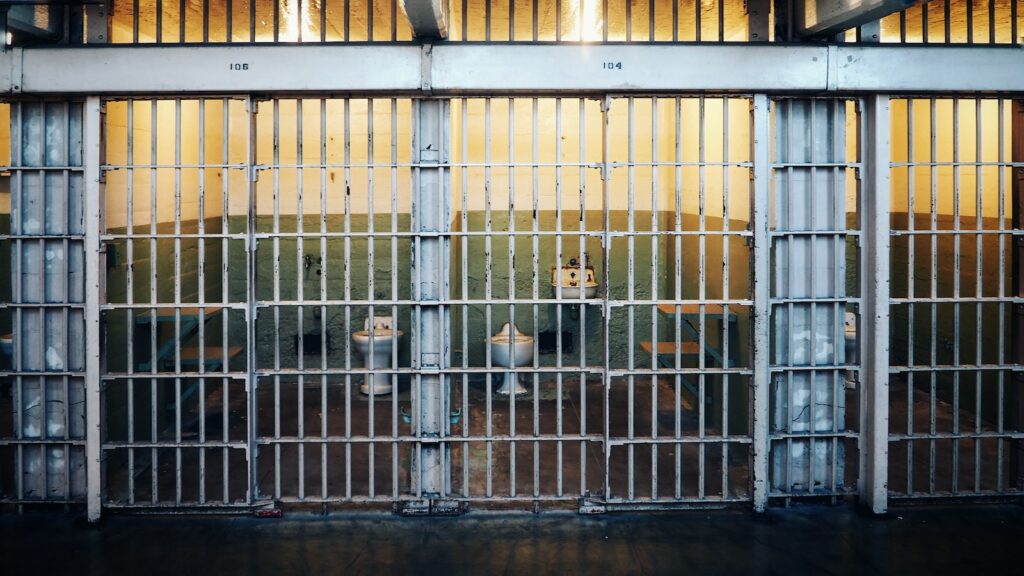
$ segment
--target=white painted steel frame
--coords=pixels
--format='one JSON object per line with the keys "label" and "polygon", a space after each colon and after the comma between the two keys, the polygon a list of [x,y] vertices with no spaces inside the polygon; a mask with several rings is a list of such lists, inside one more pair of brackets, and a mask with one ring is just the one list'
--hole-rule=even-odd
{"label": "white painted steel frame", "polygon": [[0,55],[0,93],[59,94],[123,94],[281,92],[324,91],[408,93],[429,85],[435,94],[476,92],[481,94],[563,92],[690,92],[695,91],[782,92],[1024,92],[1024,76],[1007,72],[1024,67],[1024,50],[1014,47],[926,47],[878,45],[636,45],[535,45],[447,44],[428,46],[401,44],[386,45],[274,46],[176,46],[64,48],[14,48]]}
{"label": "white painted steel frame", "polygon": [[754,509],[758,512],[763,512],[768,503],[769,485],[769,424],[770,404],[769,383],[771,378],[770,363],[771,307],[771,274],[770,195],[772,174],[771,167],[771,118],[770,101],[767,95],[756,94],[753,103],[753,129],[752,142],[754,153],[752,200],[754,253],[752,269],[753,283],[753,319],[752,323],[753,395],[752,419],[753,437],[753,457],[752,474]]}
{"label": "white painted steel frame", "polygon": [[[818,56],[809,56],[814,65],[804,62],[810,72],[798,74],[800,78],[791,82],[765,79],[758,81],[756,77],[747,80],[745,85],[762,84],[758,89],[773,90],[922,90],[951,90],[966,91],[989,90],[1008,90],[1015,91],[1024,89],[1014,75],[1005,74],[1006,67],[1020,62],[1019,51],[996,49],[951,49],[940,53],[952,57],[952,65],[956,73],[948,73],[948,69],[940,76],[933,71],[923,74],[919,71],[927,67],[920,66],[920,58],[930,58],[941,52],[933,49],[925,50],[918,49],[916,54],[909,48],[889,48],[887,52],[870,48],[806,47],[802,49],[789,49],[792,58],[804,49],[807,55],[814,54],[827,57],[819,59],[825,62],[813,60]],[[75,73],[69,74],[67,84],[48,87],[46,90],[78,92],[113,90],[125,92],[157,92],[170,89],[170,85],[164,85],[143,81],[136,84],[134,79],[129,79],[130,84],[117,84],[120,80],[113,79],[115,83],[104,88],[98,85],[99,80],[84,77],[87,71],[97,72],[86,59],[78,59],[78,64],[86,67],[81,76]],[[20,92],[26,88],[21,79],[39,73],[46,73],[52,69],[45,58],[61,56],[62,52],[58,50],[36,61],[40,66],[25,67],[24,62],[34,54],[38,55],[43,51],[31,50],[14,50],[1,58],[8,61],[0,65],[0,69],[7,73],[0,72],[0,79],[7,82],[9,91]],[[377,90],[402,91],[418,89],[421,85],[420,49],[411,47],[394,47],[396,55],[400,55],[399,59],[415,60],[415,72],[406,80],[365,83],[353,80],[349,89],[354,91]],[[442,75],[440,85],[436,81],[437,70],[430,69],[435,89],[454,91],[471,90],[505,91],[525,89],[526,82],[518,80],[511,87],[507,80],[479,80],[468,86],[462,86]],[[760,374],[758,356],[755,352],[754,369],[755,376],[754,417],[754,493],[755,507],[760,508],[758,481],[766,476],[757,474],[758,467],[764,464],[758,452],[761,424],[758,419],[759,409],[767,407],[765,402],[758,402],[757,391],[763,387],[756,383]],[[466,46],[458,48],[463,56],[453,56],[458,52],[452,47],[443,47],[453,54],[444,66],[440,64],[441,58],[447,57],[441,49],[440,55],[429,62],[432,67],[442,68],[456,62],[465,62],[466,57],[473,59],[492,51],[495,47]],[[758,116],[756,103],[765,98],[759,94],[755,99],[755,139],[759,144],[755,151],[754,170],[755,190],[754,233],[755,251],[758,250],[758,187],[759,160],[767,144],[757,139]],[[533,78],[529,83],[533,90],[566,90],[571,82],[553,81]],[[570,59],[566,65],[578,64],[581,51],[574,47],[536,47],[548,54],[565,54],[576,57]],[[886,74],[866,74],[857,66],[874,66],[866,62],[878,62],[870,59],[884,59],[887,53],[891,57]],[[150,54],[137,60],[139,65],[154,64],[154,57],[175,59],[173,48],[152,49]],[[706,54],[717,53],[721,55],[727,54],[724,48],[736,49],[740,47],[680,47],[677,53],[673,48],[666,54],[696,54],[699,48],[712,50]],[[311,54],[311,59],[303,58],[300,69],[292,79],[305,77],[307,64],[332,53],[335,47],[323,48],[324,54]],[[759,346],[759,337],[765,326],[757,322],[756,308],[758,303],[758,288],[755,288],[754,348],[764,350],[764,342]],[[621,86],[620,81],[601,81],[588,83],[584,87],[576,86],[576,90],[600,90],[602,86]],[[667,89],[661,84],[651,84],[648,79],[631,88],[656,90]],[[219,81],[211,75],[205,79],[209,84],[201,84],[202,80],[197,80],[196,89],[200,86],[205,90],[218,85]],[[223,55],[219,48],[208,47],[198,49],[205,57]],[[872,506],[878,510],[877,482],[869,489]],[[765,258],[755,258],[755,284],[764,276],[757,273],[760,265],[767,265]],[[834,64],[844,55],[851,56],[862,53],[866,59],[847,60],[847,64]],[[647,47],[631,47],[638,56],[653,54]],[[111,52],[108,62],[112,67],[121,57]],[[918,69],[909,77],[901,73],[904,67]],[[28,90],[42,90],[42,83],[28,84]],[[705,89],[698,76],[695,80],[695,89]],[[299,89],[307,89],[316,85],[299,82]],[[872,457],[877,475],[878,451]],[[592,51],[611,50],[611,48],[594,46]],[[687,85],[689,81],[672,80],[670,83]],[[522,70],[515,68],[516,72],[512,77],[520,79]],[[72,50],[63,52],[65,56],[77,57]],[[786,52],[779,52],[776,56],[780,57],[784,64]],[[809,80],[819,75],[824,78],[824,82]],[[176,91],[182,90],[179,80],[173,85]],[[470,302],[451,300],[452,304],[467,304]],[[754,54],[741,48],[737,54]],[[288,88],[293,91],[296,87],[293,82]],[[251,82],[255,87],[257,79],[242,82]],[[284,47],[268,48],[271,52]],[[658,75],[647,75],[647,78],[658,78]],[[779,61],[771,66],[780,66]],[[588,55],[584,60],[592,61]],[[765,414],[764,425],[768,425]],[[974,66],[979,63],[985,64],[981,66]],[[529,299],[521,303],[530,303]],[[104,78],[102,73],[97,78]],[[953,78],[957,79],[954,86]]]}
{"label": "white painted steel frame", "polygon": [[87,515],[89,521],[97,521],[101,516],[103,479],[102,472],[102,437],[101,380],[100,374],[101,358],[100,296],[102,292],[102,281],[100,277],[100,241],[99,236],[101,217],[101,102],[97,96],[86,98],[84,109],[83,159],[84,163],[85,227],[84,249],[85,253],[85,315],[86,427]]}
{"label": "white painted steel frame", "polygon": [[861,249],[862,262],[858,270],[861,296],[860,319],[858,324],[860,363],[860,426],[859,449],[860,456],[859,491],[861,502],[877,514],[886,513],[887,507],[889,408],[889,317],[890,254],[889,237],[890,229],[890,172],[886,166],[890,157],[890,119],[889,96],[875,95],[865,99],[864,116],[864,171],[860,195]]}

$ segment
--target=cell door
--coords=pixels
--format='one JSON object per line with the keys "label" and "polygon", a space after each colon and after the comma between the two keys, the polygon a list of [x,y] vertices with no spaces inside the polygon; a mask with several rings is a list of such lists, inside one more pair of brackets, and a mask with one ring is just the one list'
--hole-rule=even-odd
{"label": "cell door", "polygon": [[241,507],[251,503],[249,378],[250,288],[249,249],[250,113],[246,99],[136,99],[105,102],[103,122],[102,288],[101,318],[104,502],[105,507]]}
{"label": "cell door", "polygon": [[272,99],[258,103],[254,117],[253,250],[253,387],[255,499],[290,503],[391,502],[409,497],[413,389],[410,356],[412,337],[411,269],[414,243],[411,232],[412,146],[412,99]]}
{"label": "cell door", "polygon": [[452,102],[452,400],[452,497],[474,502],[567,507],[587,511],[749,500],[751,496],[750,359],[751,101],[744,97],[603,97],[595,98],[467,98]]}

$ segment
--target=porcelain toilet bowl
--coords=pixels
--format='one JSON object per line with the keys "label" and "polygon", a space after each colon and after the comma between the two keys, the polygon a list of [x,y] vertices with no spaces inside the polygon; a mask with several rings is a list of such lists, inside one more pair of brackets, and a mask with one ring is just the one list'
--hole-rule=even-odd
{"label": "porcelain toilet bowl", "polygon": [[[492,360],[495,365],[512,368],[531,365],[533,361],[534,338],[523,333],[510,323],[505,323],[499,331],[489,339]],[[522,394],[528,390],[519,383],[516,372],[507,372],[504,377],[503,383],[498,392],[502,394]]]}
{"label": "porcelain toilet bowl", "polygon": [[[354,345],[358,353],[364,357],[364,364],[371,369],[382,369],[391,367],[392,356],[395,344],[399,342],[404,333],[400,330],[393,329],[392,317],[374,317],[374,328],[370,330],[370,319],[366,320],[364,330],[353,333],[352,337]],[[372,395],[386,395],[392,392],[392,374],[380,374],[373,370],[366,378],[360,389],[363,394]],[[371,357],[371,342],[372,344],[372,360]]]}

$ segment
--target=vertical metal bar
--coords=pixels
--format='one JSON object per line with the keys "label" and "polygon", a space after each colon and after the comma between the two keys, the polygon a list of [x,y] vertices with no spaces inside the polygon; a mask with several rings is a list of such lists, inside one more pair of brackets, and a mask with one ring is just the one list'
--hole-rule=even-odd
{"label": "vertical metal bar", "polygon": [[[532,199],[532,282],[532,322],[535,332],[539,326],[539,307],[536,302],[539,298],[539,225],[538,221],[539,199],[539,172],[538,168],[539,156],[538,135],[539,131],[538,118],[538,99],[533,97],[532,102],[531,150],[532,154],[532,181],[531,185]],[[532,386],[533,402],[533,428],[532,432],[535,438],[540,434],[540,398],[538,365],[540,356],[538,339],[534,338]],[[539,498],[541,489],[540,484],[540,442],[535,440],[533,444],[533,495]],[[537,2],[533,2],[534,10],[534,40],[536,40],[537,12]]]}
{"label": "vertical metal bar", "polygon": [[698,121],[698,221],[698,298],[701,302],[698,306],[698,356],[697,361],[700,372],[698,376],[698,436],[701,440],[698,444],[698,499],[704,499],[706,487],[706,455],[707,395],[706,357],[707,343],[705,324],[705,313],[706,307],[703,303],[707,297],[707,265],[706,242],[707,238],[706,205],[707,192],[706,187],[706,138],[707,134],[706,111],[706,99],[703,95],[699,98]]}
{"label": "vertical metal bar", "polygon": [[699,43],[702,41],[702,2],[694,2],[694,11],[695,41]]}
{"label": "vertical metal bar", "polygon": [[157,328],[158,278],[157,273],[158,259],[158,242],[156,236],[158,232],[158,169],[158,139],[159,135],[158,108],[156,100],[149,100],[150,122],[149,126],[151,134],[150,143],[150,229],[149,248],[150,264],[149,275],[151,307],[148,311],[150,318],[150,367],[149,372],[154,375],[150,380],[150,440],[153,444],[150,452],[151,502],[155,504],[159,498],[159,451],[155,444],[159,441],[158,381],[156,376],[158,360],[157,353],[158,349],[157,344],[158,332]]}
{"label": "vertical metal bar", "polygon": [[[966,23],[967,44],[974,44],[973,25],[973,20],[974,4],[973,0],[965,0]],[[948,25],[952,26],[952,22],[948,22]]]}
{"label": "vertical metal bar", "polygon": [[942,21],[943,22],[944,36],[944,44],[951,44],[951,32],[952,28],[951,13],[951,4],[952,0],[944,0],[943,3],[944,17]]}
{"label": "vertical metal bar", "polygon": [[[515,215],[514,208],[516,193],[515,170],[515,107],[516,99],[509,97],[507,110],[508,180],[508,204],[507,223],[509,235],[507,237],[508,251],[507,268],[509,308],[509,323],[515,327],[515,306],[514,302],[516,293],[515,278]],[[509,462],[509,496],[516,496],[516,449],[515,434],[516,416],[515,391],[518,387],[519,372],[512,372],[516,384],[510,387],[508,396],[509,410]],[[514,347],[514,338],[509,338],[509,354],[512,370],[515,370]],[[514,0],[510,0],[510,22],[514,20],[512,11]]]}
{"label": "vertical metal bar", "polygon": [[[396,98],[391,98],[389,116],[390,124],[390,173],[391,195],[390,209],[391,223],[391,254],[392,270],[390,282],[392,303],[390,313],[394,329],[397,331],[398,307],[394,302],[398,300],[400,294],[398,285],[399,253],[397,235],[399,231],[398,214],[400,209],[398,198],[399,174],[397,164],[399,160],[398,149],[398,108]],[[399,417],[398,398],[398,374],[392,372],[389,376],[392,392],[392,401],[391,412],[392,428],[391,432],[393,440],[391,444],[392,452],[392,497],[397,499],[399,488],[399,444],[397,440],[399,434],[398,421]],[[391,356],[389,365],[393,370],[398,368],[398,332],[392,332]],[[394,33],[395,12],[392,12],[392,24]]]}
{"label": "vertical metal bar", "polygon": [[[197,287],[198,317],[198,372],[203,375],[206,366],[205,357],[206,280],[205,273],[206,246],[205,237],[205,166],[206,162],[205,147],[205,131],[206,127],[205,116],[206,100],[200,98],[197,102],[198,108],[198,149],[197,208],[197,273],[198,283]],[[198,381],[199,445],[206,444],[206,378],[200,375]],[[206,450],[201,445],[198,450],[198,499],[201,504],[206,502]],[[208,4],[204,4],[204,26],[208,23]],[[208,35],[204,27],[204,38]]]}
{"label": "vertical metal bar", "polygon": [[1010,21],[1011,35],[1010,44],[1016,45],[1021,43],[1021,40],[1017,37],[1018,29],[1018,5],[1022,0],[1010,0]]}
{"label": "vertical metal bar", "polygon": [[372,42],[374,39],[374,4],[373,0],[368,0],[366,3],[366,11],[367,33],[366,38],[368,42]]}
{"label": "vertical metal bar", "polygon": [[[579,190],[580,230],[578,238],[578,255],[585,252],[585,237],[587,233],[586,202],[586,176],[587,172],[586,161],[586,101],[582,97],[578,101],[578,174]],[[582,371],[587,367],[587,357],[586,338],[583,330],[580,330],[579,339],[580,350],[579,355],[579,366],[582,373],[580,379],[580,435],[584,437],[587,433],[587,373]],[[587,490],[587,441],[580,440],[580,494],[585,494]],[[586,326],[587,306],[580,306],[579,326]],[[605,289],[607,295],[607,283]]]}
{"label": "vertical metal bar", "polygon": [[[326,235],[328,230],[327,185],[328,180],[327,163],[327,100],[321,97],[319,102],[320,198],[320,236],[319,240],[320,264],[319,298],[320,302],[320,332],[321,336],[320,349],[321,361],[320,368],[322,373],[320,380],[320,436],[322,441],[320,446],[321,468],[321,499],[328,499],[328,445],[326,441],[328,434],[328,378],[326,373],[328,365],[327,317],[328,311],[324,303],[327,299],[328,256]],[[321,28],[323,42],[324,27],[326,7],[321,5]]]}
{"label": "vertical metal bar", "polygon": [[[461,193],[460,230],[463,234],[461,238],[461,298],[465,301],[469,301],[469,259],[468,255],[469,239],[467,233],[469,229],[468,213],[470,208],[469,199],[469,169],[464,165],[460,168],[461,174]],[[469,163],[469,120],[469,99],[463,98],[459,101],[461,116],[460,125],[461,135],[460,140],[461,146],[460,157],[463,163]],[[462,401],[461,412],[463,420],[462,435],[468,438],[471,425],[469,407],[469,375],[467,370],[462,379]],[[462,368],[469,368],[469,315],[471,308],[465,304],[462,308]],[[471,447],[468,441],[464,441],[462,445],[463,456],[462,491],[463,497],[470,497],[470,453]],[[466,36],[466,1],[463,0],[463,40]]]}
{"label": "vertical metal bar", "polygon": [[257,442],[258,393],[259,381],[256,375],[257,362],[256,329],[256,315],[258,311],[256,304],[257,242],[254,236],[257,222],[257,188],[256,179],[258,174],[255,168],[257,148],[257,101],[250,97],[246,101],[246,176],[247,180],[246,227],[245,245],[246,253],[246,296],[245,325],[247,352],[246,357],[246,380],[247,410],[246,419],[248,423],[246,434],[248,462],[248,471],[246,499],[247,503],[255,502],[260,496],[260,487],[258,474],[259,466],[259,446]]}
{"label": "vertical metal bar", "polygon": [[[281,218],[280,203],[280,99],[272,99],[272,174],[273,178],[272,201],[272,292],[273,302],[272,306],[274,333],[273,368],[274,372],[273,381],[273,441],[274,462],[273,471],[274,499],[280,499],[282,495],[281,488],[281,355],[280,345],[281,325],[280,313],[281,309],[281,286],[280,248],[281,235],[280,222]],[[274,7],[275,43],[277,40],[277,25],[278,5],[275,1]]]}
{"label": "vertical metal bar", "polygon": [[[231,301],[228,268],[229,259],[230,205],[230,170],[228,166],[230,159],[230,135],[232,127],[230,120],[230,102],[226,98],[221,101],[222,124],[221,129],[221,161],[223,165],[221,172],[222,189],[221,210],[221,251],[221,302],[224,306],[221,312],[222,322],[221,342],[225,353],[225,361],[222,368],[225,373],[230,370],[227,357],[229,344],[230,312],[227,305]],[[221,450],[222,480],[222,500],[224,504],[230,503],[230,468],[229,464],[230,450],[226,445],[230,441],[229,378],[223,377],[221,381],[222,396],[221,411],[222,440],[225,445]],[[249,125],[245,122],[243,128]],[[251,356],[251,351],[246,356]]]}
{"label": "vertical metal bar", "polygon": [[100,297],[99,258],[100,187],[101,111],[100,99],[94,95],[86,99],[84,114],[84,132],[83,136],[85,181],[85,273],[86,367],[86,438],[87,516],[90,523],[100,520],[102,487],[101,464],[101,410],[99,301]]}
{"label": "vertical metal bar", "polygon": [[[602,334],[602,400],[603,448],[603,481],[604,497],[607,499],[612,497],[611,472],[611,446],[610,405],[611,401],[610,328],[612,311],[610,303],[611,293],[610,288],[610,257],[612,246],[610,211],[612,162],[610,156],[610,120],[612,100],[607,94],[602,101],[601,114],[601,139],[602,157],[601,170],[602,180],[601,184],[603,225],[602,234],[604,252],[602,256],[603,284],[606,288],[602,306],[603,329]],[[604,0],[604,4],[606,17],[608,0]],[[607,37],[607,18],[605,18],[605,33]]]}
{"label": "vertical metal bar", "polygon": [[727,371],[721,376],[721,423],[720,428],[723,441],[721,445],[721,471],[722,477],[721,494],[723,498],[729,496],[729,442],[725,441],[729,434],[729,416],[730,412],[729,399],[730,376],[727,370],[733,367],[730,351],[733,344],[730,340],[730,311],[728,303],[730,299],[730,205],[730,146],[729,142],[730,130],[729,122],[730,112],[730,98],[723,98],[722,103],[723,108],[722,117],[723,132],[722,147],[722,261],[721,296],[723,303],[719,325],[722,356],[722,368]]}
{"label": "vertical metal bar", "polygon": [[[376,297],[375,270],[376,265],[375,258],[375,223],[374,118],[374,98],[366,98],[367,154],[367,298],[370,303],[368,307],[369,331],[372,336],[374,330],[376,311],[374,304]],[[373,374],[367,374],[366,379],[374,383],[369,386],[370,392],[367,405],[367,434],[371,441],[367,443],[368,495],[372,498],[375,494],[375,453],[376,443],[372,440],[375,436],[376,388],[375,384],[377,376],[375,369]],[[376,338],[370,338],[366,363],[371,367],[375,365],[375,356],[382,353],[376,350]],[[372,3],[368,3],[368,13],[372,15]],[[372,40],[372,33],[368,38]]]}
{"label": "vertical metal bar", "polygon": [[[344,152],[344,180],[345,184],[344,207],[344,291],[345,309],[344,334],[351,333],[351,270],[351,247],[352,243],[351,202],[351,101],[343,98]],[[345,364],[345,386],[344,391],[345,405],[344,416],[345,428],[344,432],[345,468],[345,498],[352,498],[352,423],[351,392],[352,346],[346,346]],[[346,24],[348,11],[346,8]]]}
{"label": "vertical metal bar", "polygon": [[863,141],[867,146],[863,154],[865,176],[860,205],[863,262],[860,276],[862,303],[860,330],[861,353],[859,358],[862,387],[860,396],[861,432],[860,450],[861,458],[861,499],[877,515],[887,510],[889,375],[890,219],[890,123],[889,98],[886,94],[867,97],[865,109],[867,132]]}
{"label": "vertical metal bar", "polygon": [[[634,350],[635,346],[635,302],[635,201],[635,100],[631,95],[627,100],[627,207],[627,298],[629,302],[627,306],[627,366],[630,372],[627,379],[627,498],[631,500],[635,499],[635,377],[632,372],[635,368]],[[627,8],[627,23],[631,25],[628,20],[630,14],[628,10],[631,3],[631,0],[626,2]],[[629,28],[627,28],[627,42],[629,39]],[[614,138],[614,134],[609,134],[608,138]],[[605,348],[611,348],[608,342]],[[610,207],[605,208],[610,211]]]}
{"label": "vertical metal bar", "polygon": [[769,41],[770,13],[771,0],[747,0],[748,20],[748,40],[752,42],[765,42]]}
{"label": "vertical metal bar", "polygon": [[[995,360],[1001,366],[1005,365],[1008,349],[1007,345],[1006,314],[1006,306],[1005,299],[1007,295],[1006,286],[1007,271],[1006,264],[1006,246],[1008,238],[1006,236],[1006,193],[1005,180],[1006,144],[1005,111],[1010,101],[997,100],[998,143],[997,147],[998,179],[998,242],[999,246],[998,263],[998,290],[997,295],[999,299],[998,312],[998,352]],[[997,399],[998,403],[996,432],[1001,435],[1005,432],[1005,370],[999,370],[997,374]],[[1001,493],[1004,489],[1005,448],[1006,439],[1001,437],[997,441],[996,491]]]}
{"label": "vertical metal bar", "polygon": [[[492,205],[491,172],[492,135],[491,126],[491,97],[485,98],[484,120],[484,164],[485,224],[485,312],[486,335],[491,335],[492,325],[493,274],[492,237]],[[489,369],[486,375],[485,388],[486,403],[485,410],[485,434],[487,438],[486,451],[486,487],[485,494],[489,499],[493,494],[493,442],[491,438],[493,434],[492,375],[493,360],[490,346],[485,346],[485,366]]]}
{"label": "vertical metal bar", "polygon": [[[975,304],[975,316],[976,338],[973,364],[978,365],[982,364],[983,312],[981,299],[983,295],[983,257],[982,246],[984,237],[981,233],[983,226],[982,216],[983,204],[982,200],[984,168],[982,143],[984,136],[981,128],[983,119],[981,99],[974,99],[975,115],[975,155],[974,159],[977,163],[975,171],[975,222],[978,233],[975,237],[975,297],[979,299]],[[982,430],[983,375],[981,369],[974,372],[975,380],[975,433],[980,434]],[[981,492],[982,447],[981,437],[977,436],[974,441],[974,492]],[[990,0],[988,8],[991,19],[994,6]],[[990,22],[990,33],[992,33],[992,27]]]}
{"label": "vertical metal bar", "polygon": [[[554,183],[555,203],[555,265],[560,267],[563,260],[563,221],[562,188],[561,184],[563,155],[562,142],[562,98],[555,98],[555,126],[554,139],[555,161]],[[556,374],[556,436],[561,438],[563,434],[563,374],[560,369],[563,368],[562,306],[559,302],[555,307],[556,339],[556,354],[555,363],[558,370]],[[562,440],[556,442],[556,495],[560,497],[563,493],[564,462],[563,457],[564,446]],[[555,282],[555,298],[560,301],[562,296],[561,282]],[[561,27],[561,19],[559,14],[558,23],[559,31]],[[557,6],[562,7],[560,0]]]}
{"label": "vertical metal bar", "polygon": [[[961,297],[960,276],[961,272],[960,227],[961,212],[960,203],[960,191],[961,160],[960,153],[960,110],[962,99],[953,97],[953,179],[953,229],[952,233],[953,245],[953,299],[958,301]],[[954,494],[959,492],[960,460],[960,402],[960,379],[961,373],[958,369],[953,371],[953,427],[952,454],[953,458],[951,470],[952,490]],[[955,301],[953,305],[953,339],[953,366],[960,368],[960,328],[961,324],[960,313],[961,305]],[[968,26],[968,33],[970,38],[970,26]],[[968,8],[968,20],[971,13]]]}
{"label": "vertical metal bar", "polygon": [[766,94],[755,94],[753,98],[752,125],[753,164],[752,211],[753,243],[753,318],[752,323],[753,389],[753,490],[755,511],[764,512],[768,493],[769,415],[770,292],[770,262],[771,252],[769,230],[769,189],[771,176],[770,157],[770,101]]}
{"label": "vertical metal bar", "polygon": [[[174,149],[174,255],[173,264],[174,270],[173,293],[174,313],[174,399],[175,475],[175,503],[180,505],[182,501],[181,402],[181,284],[181,99],[175,99],[174,123],[175,131]],[[184,10],[181,10],[181,19],[184,23]],[[184,0],[181,7],[184,8]]]}
{"label": "vertical metal bar", "polygon": [[[134,114],[135,102],[129,99],[126,103],[126,156],[129,167],[126,171],[126,233],[128,237],[126,244],[126,262],[134,262],[134,174]],[[135,443],[135,421],[134,392],[136,380],[130,376],[126,381],[127,389],[127,440],[130,446]],[[129,309],[124,313],[127,337],[127,371],[129,375],[135,373],[134,331],[134,309]],[[135,448],[128,447],[128,496],[129,504],[135,504]],[[130,307],[134,302],[134,266],[126,266],[126,301]]]}
{"label": "vertical metal bar", "polygon": [[[651,149],[651,183],[650,187],[651,203],[650,225],[651,229],[650,245],[651,249],[650,280],[651,300],[656,302],[659,298],[658,282],[660,266],[659,257],[659,206],[658,199],[660,163],[658,143],[658,98],[651,97],[650,145]],[[651,374],[650,434],[652,439],[658,438],[658,402],[659,374]],[[658,370],[658,310],[656,304],[652,304],[648,311],[651,316],[651,340],[654,353],[651,359],[651,370]],[[658,467],[659,445],[653,442],[650,447],[651,455],[651,486],[650,497],[655,501],[658,497]],[[650,40],[654,37],[653,19],[655,2],[652,1],[649,7],[651,18]],[[724,134],[729,131],[725,126]]]}
{"label": "vertical metal bar", "polygon": [[[305,314],[304,267],[304,246],[305,240],[303,194],[304,189],[303,182],[304,167],[303,146],[303,98],[297,98],[295,115],[296,159],[296,239],[296,299],[299,304],[296,310],[296,330],[297,342],[296,351],[298,371],[296,389],[297,435],[300,441],[296,445],[297,455],[298,478],[297,497],[302,501],[305,497],[305,413],[304,399],[305,379],[303,372],[305,364],[305,333],[304,318]],[[302,5],[301,0],[298,7],[299,13],[298,18],[302,18]]]}
{"label": "vertical metal bar", "polygon": [[447,367],[447,306],[438,302],[448,299],[448,267],[449,241],[446,235],[449,225],[448,170],[447,166],[448,100],[417,100],[413,154],[416,161],[415,176],[414,231],[417,235],[413,278],[418,283],[413,289],[417,310],[413,330],[418,343],[418,353],[414,359],[414,367],[421,372],[417,375],[420,383],[418,415],[420,428],[414,468],[420,495],[435,499],[445,495],[445,465],[440,437],[442,433],[442,406],[447,407],[447,395],[442,370]]}
{"label": "vertical metal bar", "polygon": [[[682,300],[682,230],[683,199],[682,168],[683,149],[682,144],[682,114],[681,99],[677,96],[674,100],[674,113],[675,117],[673,138],[674,142],[674,241],[675,257],[673,273],[674,285],[673,299],[677,301]],[[674,308],[674,317],[672,329],[675,349],[673,382],[674,386],[674,439],[679,440],[682,436],[682,402],[681,393],[682,377],[680,373],[682,366],[682,317],[680,308],[677,304]],[[674,494],[676,499],[682,498],[683,491],[682,472],[682,442],[676,442],[674,446],[675,467],[674,472]],[[674,10],[678,5],[678,1],[673,2]]]}

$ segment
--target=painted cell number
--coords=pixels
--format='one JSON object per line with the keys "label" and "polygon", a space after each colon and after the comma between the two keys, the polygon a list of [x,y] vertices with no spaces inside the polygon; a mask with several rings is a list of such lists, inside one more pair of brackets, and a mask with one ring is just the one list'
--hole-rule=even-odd
{"label": "painted cell number", "polygon": [[603,69],[608,70],[622,70],[623,66],[621,61],[617,62],[603,62]]}
{"label": "painted cell number", "polygon": [[229,70],[234,71],[247,71],[249,68],[249,63],[229,63]]}

